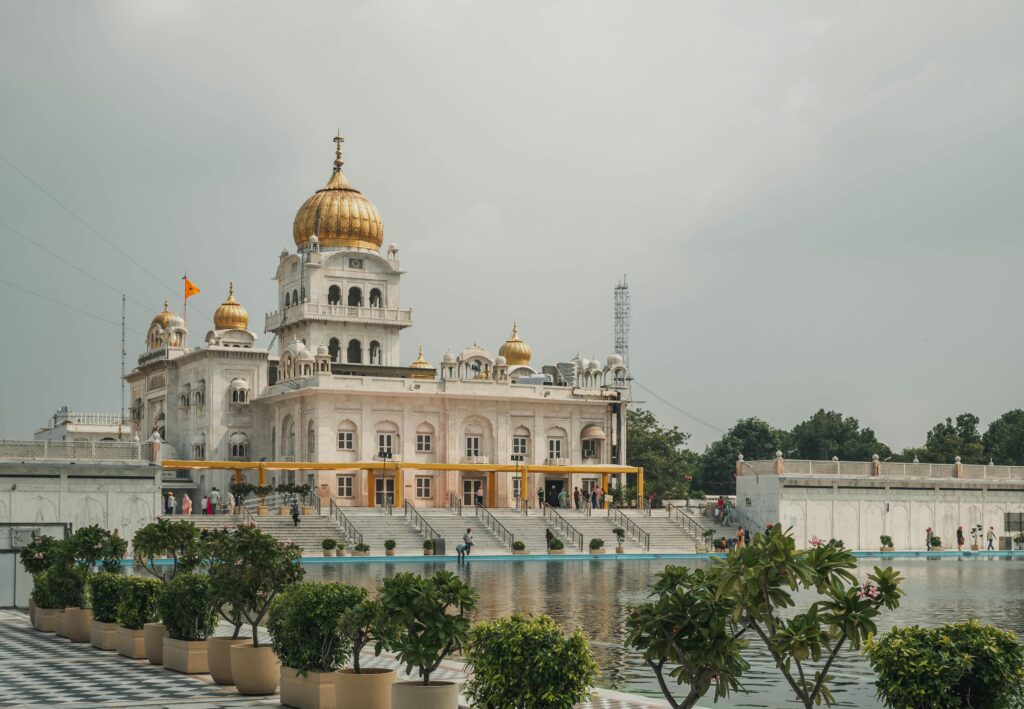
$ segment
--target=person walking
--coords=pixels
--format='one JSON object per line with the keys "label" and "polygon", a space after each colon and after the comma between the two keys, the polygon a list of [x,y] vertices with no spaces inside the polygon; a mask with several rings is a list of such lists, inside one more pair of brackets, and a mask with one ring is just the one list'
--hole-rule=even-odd
{"label": "person walking", "polygon": [[542,487],[538,487],[537,492],[538,506],[541,510],[544,506],[544,492]]}
{"label": "person walking", "polygon": [[173,515],[176,513],[177,503],[176,499],[172,493],[168,491],[168,498],[167,502],[168,508],[168,514]]}
{"label": "person walking", "polygon": [[467,556],[470,554],[471,548],[474,542],[473,541],[472,531],[471,528],[467,528],[465,533],[462,538],[465,545],[465,553]]}
{"label": "person walking", "polygon": [[291,515],[293,522],[293,526],[297,527],[299,522],[300,516],[300,509],[297,501],[293,500],[291,508]]}
{"label": "person walking", "polygon": [[962,551],[962,548],[965,542],[965,539],[962,525],[957,527],[956,536],[958,551]]}
{"label": "person walking", "polygon": [[987,550],[994,550],[994,541],[996,537],[993,526],[990,526],[986,534],[987,544]]}
{"label": "person walking", "polygon": [[750,533],[749,529],[745,529],[744,532],[744,541],[745,545],[749,545],[750,543]]}
{"label": "person walking", "polygon": [[204,494],[200,501],[201,514],[205,515],[208,514],[208,497]]}
{"label": "person walking", "polygon": [[476,503],[477,507],[484,508],[484,498],[482,485],[476,489]]}
{"label": "person walking", "polygon": [[191,498],[187,492],[182,495],[181,509],[182,515],[191,516],[193,507],[193,504]]}
{"label": "person walking", "polygon": [[226,497],[227,513],[232,517],[235,513],[235,496],[229,493]]}
{"label": "person walking", "polygon": [[574,505],[577,510],[580,508],[580,499],[581,495],[579,487],[574,487],[573,495]]}
{"label": "person walking", "polygon": [[564,487],[558,494],[558,499],[559,507],[563,509],[567,508],[567,502],[568,498]]}
{"label": "person walking", "polygon": [[926,530],[926,551],[930,551],[931,545],[931,540],[933,535],[932,530],[929,526]]}
{"label": "person walking", "polygon": [[221,494],[218,490],[216,486],[214,486],[210,494],[211,514],[217,514],[218,508],[220,504]]}
{"label": "person walking", "polygon": [[546,549],[549,550],[551,549],[551,544],[554,536],[550,528],[547,528],[545,532],[546,542]]}
{"label": "person walking", "polygon": [[591,503],[592,509],[598,509],[598,487],[594,486],[591,490]]}

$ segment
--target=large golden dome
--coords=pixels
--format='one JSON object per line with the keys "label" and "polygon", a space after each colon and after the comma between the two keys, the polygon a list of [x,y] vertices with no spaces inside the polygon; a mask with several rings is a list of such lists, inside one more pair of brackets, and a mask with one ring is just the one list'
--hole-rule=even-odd
{"label": "large golden dome", "polygon": [[342,137],[338,136],[333,140],[337,143],[333,172],[326,186],[310,197],[297,212],[293,225],[293,237],[296,245],[302,247],[308,243],[312,235],[316,235],[321,248],[339,247],[344,248],[361,248],[379,251],[383,240],[383,226],[377,209],[362,193],[351,185],[342,171],[341,149]]}
{"label": "large golden dome", "polygon": [[249,318],[248,314],[244,307],[235,300],[233,293],[233,283],[230,283],[228,297],[226,301],[218,307],[214,314],[214,329],[219,330],[235,329],[238,330],[247,330]]}
{"label": "large golden dome", "polygon": [[163,311],[156,315],[151,322],[151,326],[154,325],[159,324],[162,329],[167,329],[171,319],[176,316],[173,312],[169,310],[169,304],[165,299]]}
{"label": "large golden dome", "polygon": [[517,323],[514,323],[512,336],[503,344],[499,350],[499,355],[505,357],[506,363],[510,366],[517,366],[528,365],[532,356],[532,350],[528,344],[519,338],[517,331]]}

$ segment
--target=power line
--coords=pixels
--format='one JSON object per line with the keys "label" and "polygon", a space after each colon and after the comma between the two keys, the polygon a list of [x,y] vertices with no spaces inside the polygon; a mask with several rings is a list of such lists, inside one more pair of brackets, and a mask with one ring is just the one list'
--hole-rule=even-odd
{"label": "power line", "polygon": [[153,312],[152,306],[146,304],[133,297],[123,294],[122,291],[112,286],[105,281],[86,271],[57,253],[16,229],[0,220],[0,225],[40,249],[74,269],[80,273],[99,283],[108,289],[120,295],[124,295],[133,302],[143,307],[149,312]]}
{"label": "power line", "polygon": [[[48,197],[65,211],[121,255],[142,270],[171,293],[177,292],[176,288],[167,284],[145,266],[122,249],[115,243],[62,202],[50,192],[24,172],[4,156],[0,154],[0,159],[26,180]],[[208,314],[197,308],[202,315],[209,318]]]}
{"label": "power line", "polygon": [[[87,316],[114,326],[120,327],[121,323],[116,321],[107,319],[103,317],[81,309],[73,305],[68,304],[45,295],[2,279],[0,279],[0,283],[24,292],[57,305],[61,306]],[[125,328],[137,334],[145,336],[146,334],[133,328]]]}
{"label": "power line", "polygon": [[634,378],[633,383],[663,403],[687,417],[721,434],[727,434],[727,431],[720,428],[684,410],[645,386]]}

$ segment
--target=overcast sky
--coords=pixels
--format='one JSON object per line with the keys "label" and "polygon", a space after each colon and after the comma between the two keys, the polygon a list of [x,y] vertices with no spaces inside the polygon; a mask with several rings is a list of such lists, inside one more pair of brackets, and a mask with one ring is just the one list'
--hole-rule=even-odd
{"label": "overcast sky", "polygon": [[[504,2],[65,2],[0,0],[0,153],[147,270],[139,268],[0,160],[0,220],[113,287],[106,288],[0,226],[0,279],[118,323],[121,291],[128,293],[129,368],[143,347],[144,331],[166,297],[180,310],[180,277],[185,270],[204,292],[190,301],[191,342],[198,345],[231,279],[258,332],[277,298],[272,276],[298,206],[329,178],[335,130],[345,134],[345,174],[376,204],[405,269],[401,305],[414,308],[415,325],[402,335],[402,358],[411,362],[421,342],[431,363],[476,341],[495,352],[517,318],[539,364],[612,351],[613,286],[627,272],[633,303],[631,361],[635,379],[692,415],[722,429],[751,414],[788,428],[822,406],[856,416],[895,449],[919,443],[936,420],[970,410],[987,421],[1021,404],[1024,117],[1024,4],[1013,2]],[[120,328],[0,283],[0,438],[27,438],[58,408],[116,411],[120,405]],[[692,432],[697,451],[720,434],[636,389],[666,421]]]}

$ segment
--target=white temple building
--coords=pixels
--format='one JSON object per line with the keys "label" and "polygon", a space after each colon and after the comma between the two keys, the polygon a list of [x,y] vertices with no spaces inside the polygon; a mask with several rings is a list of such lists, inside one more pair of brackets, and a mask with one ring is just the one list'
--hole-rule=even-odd
{"label": "white temple building", "polygon": [[[153,319],[138,366],[126,377],[131,389],[131,421],[141,440],[157,435],[166,443],[164,458],[197,461],[328,463],[384,462],[379,470],[283,470],[272,472],[269,482],[309,482],[322,497],[344,507],[380,504],[387,496],[425,506],[448,506],[451,493],[470,504],[480,488],[490,506],[515,506],[524,482],[518,474],[494,475],[489,465],[565,466],[565,474],[546,472],[526,481],[533,496],[541,484],[548,494],[609,483],[595,467],[625,464],[628,373],[621,357],[613,354],[600,361],[578,357],[537,367],[516,323],[495,355],[475,342],[458,353],[445,352],[436,367],[426,360],[421,347],[416,357],[402,360],[400,333],[413,325],[412,310],[401,305],[399,248],[390,243],[382,254],[383,226],[375,206],[344,177],[339,136],[331,178],[298,209],[293,226],[294,251],[282,250],[276,262],[277,310],[266,315],[264,331],[273,335],[273,351],[257,347],[247,313],[230,287],[202,347],[188,348],[184,320],[166,307]],[[235,473],[229,469],[197,471],[195,495],[202,495],[215,485],[224,490]],[[410,470],[404,475],[386,467],[391,460]],[[447,469],[415,469],[415,465],[447,464]]]}

